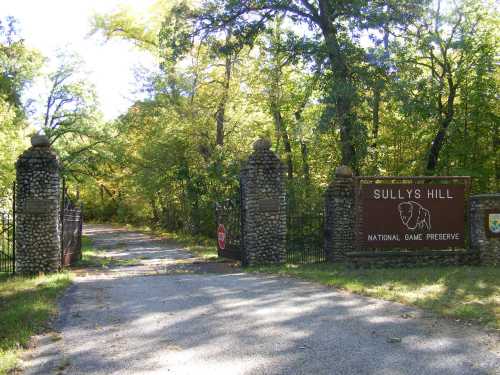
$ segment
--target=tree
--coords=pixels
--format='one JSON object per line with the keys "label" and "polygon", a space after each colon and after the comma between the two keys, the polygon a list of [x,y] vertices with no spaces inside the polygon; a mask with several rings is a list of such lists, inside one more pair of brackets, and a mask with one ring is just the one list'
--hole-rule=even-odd
{"label": "tree", "polygon": [[202,39],[205,34],[215,34],[231,26],[235,36],[243,40],[264,29],[267,23],[279,15],[283,15],[290,21],[303,28],[310,28],[324,46],[327,57],[327,63],[331,82],[325,86],[327,90],[324,100],[327,107],[322,120],[330,128],[334,125],[339,129],[342,163],[354,166],[357,170],[358,161],[356,136],[361,132],[356,128],[361,125],[357,118],[355,107],[358,100],[357,73],[357,59],[364,60],[364,55],[356,40],[355,34],[364,29],[380,26],[381,21],[384,25],[407,23],[419,14],[422,3],[410,0],[386,2],[383,6],[376,2],[365,1],[347,2],[336,2],[329,0],[321,0],[313,2],[307,0],[287,1],[279,0],[257,1],[206,0],[199,11],[193,13],[192,17],[196,25],[195,34]]}
{"label": "tree", "polygon": [[8,17],[4,20],[0,20],[0,95],[9,103],[15,106],[20,112],[23,112],[23,104],[21,98],[23,93],[37,75],[43,62],[42,56],[36,51],[25,46],[25,41],[18,34],[17,21],[12,17]]}
{"label": "tree", "polygon": [[39,70],[43,60],[39,52],[27,47],[19,34],[16,20],[10,16],[0,21],[0,209],[5,206],[1,199],[10,194],[15,175],[14,164],[17,157],[26,146],[27,134],[31,131],[26,119],[27,105],[23,99],[23,95],[35,77],[39,74]]}
{"label": "tree", "polygon": [[[434,173],[475,176],[473,187],[476,192],[495,189],[500,174],[497,94],[499,74],[495,61],[498,51],[494,30],[497,21],[473,0],[458,5],[464,15],[452,41],[447,40],[460,11],[451,16],[441,11],[439,34],[434,33],[435,13],[425,2],[415,5],[414,1],[396,2],[256,1],[207,0],[198,7],[183,1],[165,3],[156,13],[140,18],[130,13],[101,24],[106,36],[127,40],[159,57],[160,72],[139,77],[146,82],[148,99],[136,102],[126,114],[105,125],[97,123],[96,127],[106,129],[107,141],[78,157],[72,165],[78,173],[89,175],[82,192],[92,216],[142,222],[149,220],[168,229],[213,235],[213,202],[237,197],[240,163],[246,159],[256,138],[264,135],[271,138],[275,150],[288,166],[288,200],[305,212],[321,209],[323,188],[330,181],[332,168],[347,160],[358,172],[386,175],[412,175],[425,173],[432,144],[445,118],[449,93],[447,75],[451,74],[456,91],[453,101],[453,118],[447,127]],[[66,144],[67,137],[55,144],[66,152],[74,149],[75,143]],[[154,43],[142,43],[146,34]],[[464,50],[463,65],[457,64]],[[446,57],[441,53],[440,44],[446,49]],[[469,31],[475,20],[475,34]],[[81,165],[91,166],[82,171]]]}
{"label": "tree", "polygon": [[91,34],[101,33],[106,40],[115,39],[121,39],[133,42],[134,45],[140,49],[148,51],[152,53],[157,53],[158,47],[158,33],[163,18],[164,12],[168,7],[162,2],[158,2],[154,8],[156,17],[151,17],[146,20],[142,20],[135,16],[129,8],[123,6],[116,12],[109,14],[94,14],[91,22],[92,26]]}
{"label": "tree", "polygon": [[54,71],[48,75],[49,86],[49,90],[45,104],[43,107],[42,122],[41,128],[47,136],[52,144],[56,142],[62,137],[70,135],[86,135],[93,124],[98,121],[97,100],[93,86],[89,84],[85,78],[81,76],[81,62],[76,55],[69,55],[59,54],[58,59],[58,65]]}
{"label": "tree", "polygon": [[[441,0],[437,0],[433,8],[429,8],[426,17],[411,31],[406,33],[406,41],[400,56],[401,69],[407,70],[408,64],[420,74],[412,76],[418,89],[417,96],[412,98],[421,103],[419,111],[426,117],[434,121],[437,126],[433,137],[427,152],[425,169],[427,173],[432,174],[436,172],[442,151],[446,143],[451,126],[457,122],[457,111],[460,104],[468,101],[465,89],[468,80],[479,65],[484,64],[493,65],[494,46],[492,42],[492,28],[484,23],[485,12],[478,3],[464,1],[447,10],[443,9]],[[490,56],[489,61],[484,60],[486,56]]]}
{"label": "tree", "polygon": [[256,60],[256,73],[261,81],[260,88],[254,87],[255,91],[260,91],[273,121],[275,130],[275,150],[279,153],[283,152],[287,169],[288,180],[292,181],[296,172],[293,147],[300,146],[300,151],[302,166],[302,175],[307,182],[309,177],[308,149],[305,134],[307,130],[303,120],[303,112],[310,103],[313,91],[317,88],[318,81],[321,71],[321,64],[314,64],[315,71],[310,71],[311,67],[301,57],[301,51],[290,51],[290,46],[297,43],[295,34],[290,30],[284,27],[283,17],[278,17],[270,27],[263,31],[255,43],[259,56]]}

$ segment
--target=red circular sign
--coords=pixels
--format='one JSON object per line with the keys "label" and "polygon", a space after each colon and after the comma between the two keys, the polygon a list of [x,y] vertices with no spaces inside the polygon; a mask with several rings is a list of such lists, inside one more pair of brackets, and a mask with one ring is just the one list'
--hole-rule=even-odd
{"label": "red circular sign", "polygon": [[226,235],[225,228],[223,224],[219,224],[217,231],[218,241],[218,245],[221,250],[224,250],[225,248],[225,241]]}

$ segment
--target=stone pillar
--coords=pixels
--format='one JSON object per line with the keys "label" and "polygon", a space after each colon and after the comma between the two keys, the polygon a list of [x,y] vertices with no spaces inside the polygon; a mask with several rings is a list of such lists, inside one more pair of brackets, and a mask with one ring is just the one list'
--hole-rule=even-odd
{"label": "stone pillar", "polygon": [[27,275],[55,272],[60,268],[61,262],[60,229],[60,169],[57,155],[51,148],[47,137],[39,135],[34,135],[31,140],[32,147],[25,151],[18,159],[16,165],[16,272]]}
{"label": "stone pillar", "polygon": [[266,139],[259,139],[253,146],[254,150],[241,172],[240,178],[241,200],[241,221],[242,229],[241,233],[242,265],[249,266],[267,264],[278,264],[286,262],[286,212],[287,206],[284,173],[284,166],[280,160],[270,149],[270,141]]}
{"label": "stone pillar", "polygon": [[329,185],[325,194],[325,249],[326,255],[329,262],[343,261],[345,258],[345,253],[353,251],[355,248],[354,242],[355,208],[354,185],[353,172],[348,166],[338,166],[335,171],[335,178]]}
{"label": "stone pillar", "polygon": [[496,266],[500,265],[500,193],[487,194],[475,195],[470,197],[469,210],[470,240],[470,244],[471,250],[479,253],[481,264],[489,266]]}

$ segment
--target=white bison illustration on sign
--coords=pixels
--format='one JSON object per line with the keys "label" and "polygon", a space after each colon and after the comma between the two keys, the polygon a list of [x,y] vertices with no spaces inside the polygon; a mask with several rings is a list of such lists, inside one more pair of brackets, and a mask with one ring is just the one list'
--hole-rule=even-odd
{"label": "white bison illustration on sign", "polygon": [[408,202],[403,202],[398,205],[398,209],[400,214],[401,221],[408,229],[413,230],[425,230],[431,230],[431,218],[430,211],[422,206],[422,205],[414,201],[406,201]]}

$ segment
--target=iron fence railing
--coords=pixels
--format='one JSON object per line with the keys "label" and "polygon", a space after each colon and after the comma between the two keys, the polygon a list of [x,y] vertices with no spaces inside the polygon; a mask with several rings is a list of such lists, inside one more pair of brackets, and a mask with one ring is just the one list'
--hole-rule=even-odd
{"label": "iron fence railing", "polygon": [[6,273],[11,274],[15,272],[15,221],[13,213],[5,212],[0,212],[0,273]]}
{"label": "iron fence railing", "polygon": [[83,210],[81,204],[79,207],[76,203],[78,197],[74,200],[69,196],[65,181],[63,178],[62,189],[61,210],[60,214],[61,230],[61,266],[66,267],[71,265],[82,258],[82,239],[83,217]]}
{"label": "iron fence railing", "polygon": [[324,217],[323,212],[296,213],[292,211],[288,213],[287,222],[287,263],[317,263],[326,261],[326,257],[324,249]]}
{"label": "iron fence railing", "polygon": [[12,185],[12,191],[5,195],[6,201],[1,201],[2,205],[0,207],[0,274],[15,274],[15,261],[16,263],[15,254],[15,227],[16,217],[15,196],[16,186],[15,181]]}
{"label": "iron fence railing", "polygon": [[241,260],[242,256],[241,251],[241,222],[240,205],[239,201],[231,200],[229,199],[216,204],[216,212],[217,232],[222,228],[224,235],[224,248],[221,248],[218,240],[218,254],[222,257]]}

